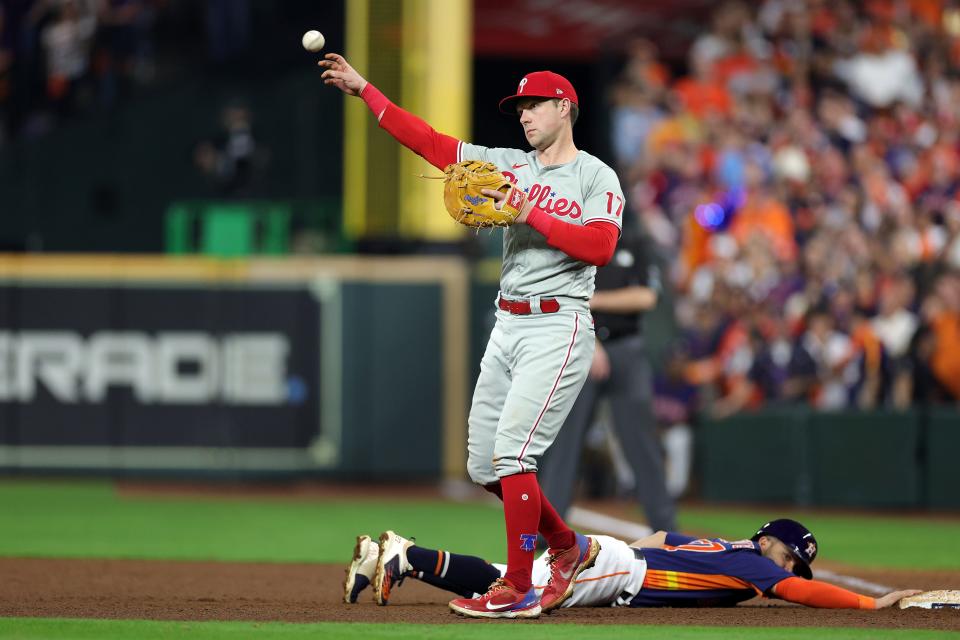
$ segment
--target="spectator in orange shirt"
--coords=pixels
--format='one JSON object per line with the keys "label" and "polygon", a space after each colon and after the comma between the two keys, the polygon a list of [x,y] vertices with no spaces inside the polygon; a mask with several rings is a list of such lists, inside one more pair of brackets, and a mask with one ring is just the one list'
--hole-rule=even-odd
{"label": "spectator in orange shirt", "polygon": [[658,60],[658,47],[651,41],[645,38],[636,38],[628,44],[628,59],[623,75],[631,82],[641,86],[651,92],[651,94],[658,97],[670,80],[670,73],[666,66]]}
{"label": "spectator in orange shirt", "polygon": [[936,296],[940,303],[930,313],[929,323],[934,337],[934,343],[929,365],[933,374],[941,385],[951,394],[954,400],[960,400],[960,275],[951,274],[941,278],[937,283]]}
{"label": "spectator in orange shirt", "polygon": [[736,213],[729,231],[737,240],[740,246],[744,246],[751,237],[758,234],[768,241],[779,259],[784,260],[795,260],[797,256],[797,246],[794,234],[794,225],[787,208],[771,194],[767,186],[763,168],[754,162],[748,162],[745,169],[746,189],[746,202]]}
{"label": "spectator in orange shirt", "polygon": [[720,81],[714,71],[714,63],[710,60],[695,57],[691,59],[692,75],[681,79],[674,86],[674,92],[683,109],[702,120],[711,114],[725,116],[729,115],[732,105],[731,98],[726,88]]}

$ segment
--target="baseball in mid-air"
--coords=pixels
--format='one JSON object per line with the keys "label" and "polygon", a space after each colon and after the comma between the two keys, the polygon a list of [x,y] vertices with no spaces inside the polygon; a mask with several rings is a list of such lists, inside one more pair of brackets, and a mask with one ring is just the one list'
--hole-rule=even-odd
{"label": "baseball in mid-air", "polygon": [[320,51],[325,46],[325,39],[322,33],[316,30],[310,30],[305,32],[302,38],[302,45],[307,51],[314,52]]}

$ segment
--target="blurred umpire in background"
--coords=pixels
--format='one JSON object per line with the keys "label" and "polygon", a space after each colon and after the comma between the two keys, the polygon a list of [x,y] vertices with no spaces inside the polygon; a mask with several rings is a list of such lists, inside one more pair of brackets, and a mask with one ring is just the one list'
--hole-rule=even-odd
{"label": "blurred umpire in background", "polygon": [[595,291],[590,304],[595,323],[597,343],[589,376],[562,429],[541,463],[538,475],[544,492],[560,514],[566,514],[573,501],[583,444],[601,398],[608,398],[611,406],[613,425],[624,455],[635,475],[637,500],[644,506],[649,526],[656,530],[676,531],[675,503],[666,490],[663,458],[652,410],[652,370],[647,355],[642,334],[642,313],[656,307],[660,286],[659,271],[641,235],[634,226],[629,232],[626,227],[611,262],[597,270]]}

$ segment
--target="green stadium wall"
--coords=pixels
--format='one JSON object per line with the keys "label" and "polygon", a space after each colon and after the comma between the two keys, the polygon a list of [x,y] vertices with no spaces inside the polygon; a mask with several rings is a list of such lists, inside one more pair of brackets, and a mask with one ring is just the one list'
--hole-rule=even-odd
{"label": "green stadium wall", "polygon": [[956,454],[960,449],[960,412],[946,408],[903,412],[879,411],[814,412],[804,407],[772,409],[738,415],[721,421],[706,421],[698,431],[697,448],[699,479],[704,500],[719,502],[753,502],[833,507],[956,509],[960,506],[960,469],[956,463]]}

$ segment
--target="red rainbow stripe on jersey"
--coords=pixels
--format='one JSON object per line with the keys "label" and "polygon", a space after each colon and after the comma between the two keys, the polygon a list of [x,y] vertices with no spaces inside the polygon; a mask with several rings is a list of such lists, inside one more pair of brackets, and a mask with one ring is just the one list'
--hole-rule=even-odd
{"label": "red rainbow stripe on jersey", "polygon": [[644,589],[677,590],[752,589],[760,593],[758,589],[746,581],[726,575],[693,573],[652,569],[648,569],[643,584]]}

